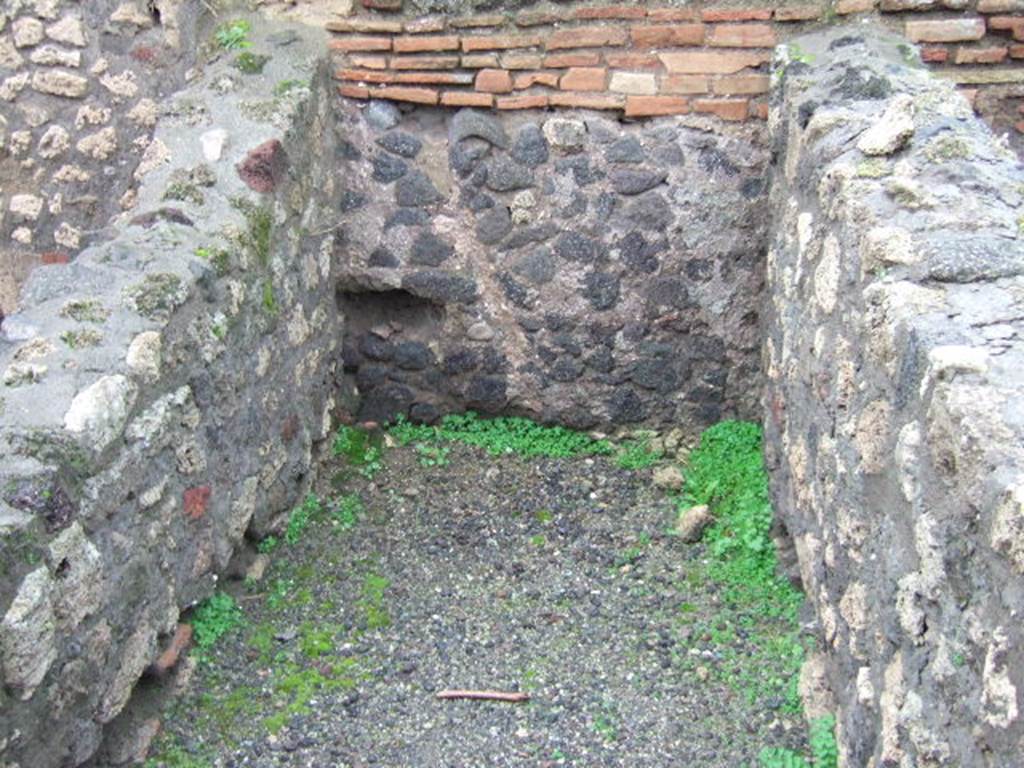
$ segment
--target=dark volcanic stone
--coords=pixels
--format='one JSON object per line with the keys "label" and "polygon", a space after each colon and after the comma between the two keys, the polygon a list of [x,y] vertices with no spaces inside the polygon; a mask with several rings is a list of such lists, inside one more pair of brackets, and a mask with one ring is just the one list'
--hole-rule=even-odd
{"label": "dark volcanic stone", "polygon": [[431,425],[437,423],[441,417],[441,413],[437,407],[429,403],[420,402],[413,404],[409,412],[409,417],[415,423]]}
{"label": "dark volcanic stone", "polygon": [[616,197],[612,193],[606,192],[602,192],[597,197],[594,202],[595,215],[597,216],[598,220],[607,221],[615,209],[618,201]]}
{"label": "dark volcanic stone", "polygon": [[471,408],[477,409],[486,413],[492,413],[500,411],[504,406],[507,400],[505,379],[491,376],[482,376],[474,378],[470,381],[465,393],[466,404]]}
{"label": "dark volcanic stone", "polygon": [[413,341],[403,341],[394,346],[394,361],[397,366],[406,370],[422,370],[434,364],[434,356],[430,349],[424,343]]}
{"label": "dark volcanic stone", "polygon": [[525,189],[534,186],[533,174],[529,168],[504,156],[492,159],[487,167],[486,186],[493,191],[504,192]]}
{"label": "dark volcanic stone", "polygon": [[361,208],[366,204],[367,200],[366,196],[362,193],[346,190],[340,195],[339,207],[340,211],[344,213]]}
{"label": "dark volcanic stone", "polygon": [[702,169],[707,172],[712,174],[720,171],[728,176],[734,176],[739,173],[739,169],[733,164],[725,153],[715,147],[708,146],[701,149],[698,158],[698,162]]}
{"label": "dark volcanic stone", "polygon": [[377,130],[387,130],[397,125],[401,119],[401,112],[393,103],[381,100],[373,100],[363,112],[363,116],[367,123]]}
{"label": "dark volcanic stone", "polygon": [[397,205],[405,207],[420,207],[439,202],[444,199],[428,176],[420,170],[413,170],[396,182],[395,192]]}
{"label": "dark volcanic stone", "polygon": [[482,354],[481,367],[486,373],[494,374],[506,370],[508,361],[504,355],[494,348],[486,348]]}
{"label": "dark volcanic stone", "polygon": [[538,243],[543,242],[555,236],[560,230],[559,226],[553,222],[542,222],[544,223],[518,229],[501,247],[502,251],[512,250],[531,243]]}
{"label": "dark volcanic stone", "polygon": [[398,267],[400,263],[398,259],[387,249],[381,246],[375,249],[370,255],[368,261],[368,265],[372,267],[380,267],[391,268]]}
{"label": "dark volcanic stone", "polygon": [[686,286],[682,279],[674,277],[664,277],[656,280],[648,286],[647,294],[648,300],[653,304],[667,307],[682,308],[686,306],[689,298]]}
{"label": "dark volcanic stone", "polygon": [[484,193],[472,193],[469,198],[467,205],[471,211],[478,212],[489,209],[494,207],[495,203],[493,199],[488,195]]}
{"label": "dark volcanic stone", "polygon": [[489,171],[487,166],[479,166],[471,173],[469,180],[470,185],[478,188],[484,185],[488,178]]}
{"label": "dark volcanic stone", "polygon": [[451,146],[449,150],[449,164],[459,177],[463,178],[472,172],[480,160],[490,152],[490,146],[485,142],[475,139],[469,139]]}
{"label": "dark volcanic stone", "polygon": [[607,347],[601,346],[596,349],[589,355],[585,359],[586,365],[595,371],[602,373],[609,373],[614,367],[614,358],[612,352]]}
{"label": "dark volcanic stone", "polygon": [[373,171],[372,178],[377,181],[384,183],[390,183],[400,178],[406,174],[408,170],[407,164],[400,159],[386,154],[375,154],[372,159]]}
{"label": "dark volcanic stone", "polygon": [[539,127],[533,124],[526,124],[519,132],[511,150],[511,156],[517,161],[530,167],[536,167],[546,162],[549,157],[549,146]]}
{"label": "dark volcanic stone", "polygon": [[375,387],[382,385],[387,379],[389,368],[383,365],[371,365],[361,365],[356,373],[355,380],[357,385],[361,391],[367,391]]}
{"label": "dark volcanic stone", "polygon": [[889,81],[871,72],[866,72],[854,67],[846,67],[844,73],[837,81],[835,86],[841,99],[846,100],[874,100],[887,98],[892,92],[892,86]]}
{"label": "dark volcanic stone", "polygon": [[476,232],[477,238],[482,244],[493,244],[498,242],[506,236],[512,229],[511,218],[507,207],[500,205],[487,210],[477,218]]}
{"label": "dark volcanic stone", "polygon": [[528,289],[518,282],[508,272],[502,272],[498,274],[497,279],[501,287],[504,294],[512,303],[521,308],[528,308],[530,305]]}
{"label": "dark volcanic stone", "polygon": [[579,361],[572,357],[567,357],[563,356],[557,360],[550,370],[550,376],[555,381],[563,383],[568,383],[576,380],[582,375],[583,369],[583,365]]}
{"label": "dark volcanic stone", "polygon": [[618,303],[620,288],[619,279],[613,275],[608,273],[595,272],[588,274],[585,278],[585,285],[583,294],[597,311],[610,309]]}
{"label": "dark volcanic stone", "polygon": [[463,349],[457,350],[446,357],[444,361],[444,371],[450,375],[455,375],[475,370],[479,364],[478,356],[474,349]]}
{"label": "dark volcanic stone", "polygon": [[397,415],[406,413],[415,399],[415,395],[408,387],[398,384],[387,384],[365,392],[361,401],[358,415],[359,421],[389,422]]}
{"label": "dark volcanic stone", "polygon": [[377,144],[389,152],[407,158],[413,158],[417,156],[422,147],[422,141],[416,137],[408,133],[401,131],[393,131],[383,135],[377,140]]}
{"label": "dark volcanic stone", "polygon": [[616,218],[621,220],[629,227],[642,229],[660,233],[664,232],[673,222],[674,216],[670,207],[663,197],[658,192],[649,192],[633,200],[616,214]]}
{"label": "dark volcanic stone", "polygon": [[559,236],[555,243],[555,252],[562,258],[574,261],[587,262],[596,261],[597,251],[594,241],[579,233],[569,231]]}
{"label": "dark volcanic stone", "polygon": [[610,162],[621,163],[642,163],[645,159],[645,153],[641,144],[635,137],[624,137],[615,142],[608,147],[605,152],[605,159]]}
{"label": "dark volcanic stone", "polygon": [[633,367],[630,377],[636,384],[646,389],[651,389],[663,394],[673,391],[677,386],[679,382],[678,374],[671,362],[664,358],[656,358],[637,362]]}
{"label": "dark volcanic stone", "polygon": [[359,340],[359,350],[362,355],[369,359],[381,361],[386,361],[391,360],[394,351],[392,345],[387,341],[379,337],[372,333],[367,333]]}
{"label": "dark volcanic stone", "polygon": [[441,239],[431,232],[423,232],[417,236],[413,243],[410,258],[410,263],[418,265],[431,266],[437,267],[453,255],[454,249],[451,244]]}
{"label": "dark volcanic stone", "polygon": [[402,287],[417,296],[434,301],[445,303],[474,303],[477,298],[477,286],[474,280],[448,272],[437,270],[424,270],[403,276]]}
{"label": "dark volcanic stone", "polygon": [[695,282],[704,282],[710,279],[714,273],[714,265],[709,259],[690,259],[684,264],[684,268],[687,278]]}
{"label": "dark volcanic stone", "polygon": [[625,387],[619,387],[612,395],[607,402],[609,413],[612,420],[615,424],[634,423],[643,420],[646,412],[642,399],[632,389]]}
{"label": "dark volcanic stone", "polygon": [[560,174],[572,173],[575,182],[579,187],[584,187],[604,177],[604,173],[591,167],[588,157],[583,155],[579,155],[560,159],[555,163],[556,171]]}
{"label": "dark volcanic stone", "polygon": [[661,240],[649,244],[643,234],[637,231],[633,231],[626,234],[617,244],[622,259],[630,268],[643,273],[653,273],[658,270],[659,262],[656,255],[668,249],[667,242]]}
{"label": "dark volcanic stone", "polygon": [[667,171],[661,170],[656,171],[648,170],[620,170],[611,170],[610,177],[613,189],[620,194],[627,195],[636,195],[652,189],[665,181],[667,177]]}
{"label": "dark volcanic stone", "polygon": [[542,285],[551,281],[556,273],[556,264],[554,259],[546,248],[539,248],[520,259],[513,268],[516,273],[535,285]]}
{"label": "dark volcanic stone", "polygon": [[449,128],[449,142],[453,145],[468,137],[476,137],[502,149],[508,148],[509,142],[508,137],[499,121],[482,111],[467,108],[460,110],[452,117]]}

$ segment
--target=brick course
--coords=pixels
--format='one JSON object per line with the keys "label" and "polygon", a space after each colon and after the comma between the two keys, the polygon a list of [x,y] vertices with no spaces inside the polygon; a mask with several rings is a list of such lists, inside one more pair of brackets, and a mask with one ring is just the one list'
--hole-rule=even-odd
{"label": "brick course", "polygon": [[922,62],[943,67],[939,74],[973,89],[966,96],[993,85],[1024,83],[1020,64],[1024,51],[1024,0],[977,0],[975,10],[944,10],[918,0],[795,0],[791,4],[775,7],[735,8],[700,4],[686,8],[654,8],[641,4],[578,4],[548,9],[454,17],[438,15],[406,19],[363,14],[326,23],[338,62],[339,93],[349,98],[379,98],[455,107],[472,106],[502,109],[571,108],[621,109],[627,117],[698,113],[726,120],[763,119],[767,113],[768,69],[773,47],[788,35],[824,21],[833,13],[845,15],[881,12],[880,20],[920,45]]}

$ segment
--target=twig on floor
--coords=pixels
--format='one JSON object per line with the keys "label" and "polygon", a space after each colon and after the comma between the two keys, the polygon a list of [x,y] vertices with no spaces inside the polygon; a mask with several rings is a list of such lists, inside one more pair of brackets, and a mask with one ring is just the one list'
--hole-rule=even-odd
{"label": "twig on floor", "polygon": [[468,699],[497,701],[515,703],[525,702],[529,700],[529,694],[520,692],[483,691],[475,690],[444,690],[436,693],[436,698],[441,699]]}

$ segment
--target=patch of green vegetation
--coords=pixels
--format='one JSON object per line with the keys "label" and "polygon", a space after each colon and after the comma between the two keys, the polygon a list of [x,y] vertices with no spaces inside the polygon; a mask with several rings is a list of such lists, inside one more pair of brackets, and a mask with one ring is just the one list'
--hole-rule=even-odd
{"label": "patch of green vegetation", "polygon": [[856,171],[857,177],[864,178],[876,179],[888,176],[891,172],[891,168],[889,162],[883,158],[876,157],[865,159],[857,165]]}
{"label": "patch of green vegetation", "polygon": [[382,468],[383,442],[381,435],[346,425],[342,425],[337,432],[332,447],[333,454],[337,457],[344,457],[348,464],[359,468],[360,474],[370,479]]}
{"label": "patch of green vegetation", "polygon": [[542,534],[537,534],[530,537],[529,542],[531,546],[538,548],[542,548],[546,545],[547,541],[546,536]]}
{"label": "patch of green vegetation", "polygon": [[276,97],[282,97],[287,95],[294,90],[304,89],[309,88],[309,82],[304,80],[294,79],[288,79],[278,82],[273,89],[273,95]]}
{"label": "patch of green vegetation", "polygon": [[317,659],[333,650],[335,646],[334,640],[336,632],[334,629],[325,629],[316,627],[307,621],[300,627],[299,646],[303,655],[312,660]]}
{"label": "patch of green vegetation", "polygon": [[81,322],[103,323],[109,318],[111,311],[105,308],[100,301],[93,299],[73,300],[66,303],[60,310],[61,316]]}
{"label": "patch of green vegetation", "polygon": [[594,716],[591,727],[593,731],[607,742],[612,742],[618,740],[619,734],[619,730],[620,716],[613,702],[606,700],[601,704],[601,711]]}
{"label": "patch of green vegetation", "polygon": [[73,349],[88,347],[95,347],[102,343],[103,335],[99,332],[92,329],[85,329],[81,330],[69,330],[60,334],[60,339],[69,347]]}
{"label": "patch of green vegetation", "polygon": [[175,201],[188,202],[198,205],[203,205],[205,201],[204,195],[196,185],[184,180],[177,180],[169,183],[163,194],[162,199],[166,201],[172,200]]}
{"label": "patch of green vegetation", "polygon": [[300,505],[291,511],[284,535],[284,540],[290,545],[296,544],[302,537],[309,525],[323,516],[323,507],[318,498],[313,494],[308,494]]}
{"label": "patch of green vegetation", "polygon": [[197,606],[192,616],[192,624],[196,646],[200,653],[207,651],[214,646],[219,639],[229,632],[243,623],[243,615],[241,610],[231,595],[224,592],[216,592]]}
{"label": "patch of green vegetation", "polygon": [[809,760],[804,756],[785,748],[765,748],[758,754],[759,768],[838,768],[838,749],[835,736],[835,716],[827,715],[816,719],[810,723],[809,744],[811,756]]}
{"label": "patch of green vegetation", "polygon": [[278,307],[273,288],[272,282],[268,279],[263,284],[261,301],[264,311],[271,316],[278,314]]}
{"label": "patch of green vegetation", "polygon": [[205,260],[209,261],[218,277],[222,277],[228,274],[231,268],[231,257],[229,251],[222,249],[216,249],[204,247],[198,247],[194,251],[195,255]]}
{"label": "patch of green vegetation", "polygon": [[414,425],[400,415],[388,432],[401,446],[416,442],[437,444],[445,441],[460,442],[484,448],[493,455],[564,457],[611,454],[615,448],[607,441],[594,439],[583,433],[557,426],[543,426],[523,417],[504,417],[485,419],[471,412],[446,416],[440,426]]}
{"label": "patch of green vegetation", "polygon": [[246,51],[236,56],[233,62],[233,66],[241,72],[248,75],[260,74],[266,65],[270,60],[270,56],[260,54],[256,54]]}
{"label": "patch of green vegetation", "polygon": [[252,43],[247,39],[251,29],[250,23],[242,19],[236,19],[222,23],[214,32],[214,38],[218,46],[225,50],[238,50],[251,47]]}
{"label": "patch of green vegetation", "polygon": [[257,551],[262,554],[268,554],[274,551],[279,544],[279,540],[275,535],[270,535],[260,540],[257,546]]}
{"label": "patch of green vegetation", "polygon": [[124,289],[125,298],[138,313],[148,318],[153,319],[166,315],[176,307],[184,297],[181,296],[182,284],[181,278],[177,275],[172,273],[156,273],[147,275],[142,281]]}
{"label": "patch of green vegetation", "polygon": [[932,162],[938,163],[955,159],[969,159],[973,153],[969,142],[961,136],[954,133],[942,133],[927,144],[924,150],[925,156]]}
{"label": "patch of green vegetation", "polygon": [[273,219],[271,211],[266,208],[252,206],[246,214],[248,224],[247,243],[252,250],[259,265],[265,268],[269,263],[271,238],[273,226]]}
{"label": "patch of green vegetation", "polygon": [[388,627],[391,623],[391,618],[386,608],[384,598],[385,592],[390,585],[390,580],[372,571],[365,575],[362,586],[361,595],[357,605],[363,617],[363,624],[366,629],[371,631]]}
{"label": "patch of green vegetation", "polygon": [[450,449],[446,447],[419,443],[416,448],[420,465],[427,468],[440,467],[444,467],[449,465],[449,461],[448,456]]}
{"label": "patch of green vegetation", "polygon": [[212,762],[205,757],[195,756],[186,751],[180,744],[174,743],[158,744],[156,753],[145,761],[144,768],[212,768]]}
{"label": "patch of green vegetation", "polygon": [[341,497],[331,504],[330,514],[331,519],[338,528],[343,531],[352,529],[364,512],[364,506],[361,497],[356,493],[351,493]]}
{"label": "patch of green vegetation", "polygon": [[276,733],[289,722],[293,716],[311,713],[309,702],[320,693],[335,690],[349,690],[357,686],[359,678],[358,661],[352,658],[343,658],[330,663],[319,663],[315,666],[303,667],[296,663],[289,661],[275,674],[274,685],[275,694],[283,700],[282,709],[263,720],[264,727],[271,733]]}
{"label": "patch of green vegetation", "polygon": [[648,440],[640,439],[625,443],[620,449],[616,457],[616,463],[621,469],[636,470],[648,468],[658,462],[663,457],[663,452],[650,449]]}
{"label": "patch of green vegetation", "polygon": [[554,517],[553,513],[549,510],[545,509],[543,510],[539,510],[533,515],[536,521],[542,524],[546,524],[552,522]]}
{"label": "patch of green vegetation", "polygon": [[639,560],[650,543],[651,539],[650,535],[645,532],[641,532],[637,538],[637,543],[631,546],[616,556],[614,563],[614,568],[620,568],[626,565],[631,565]]}

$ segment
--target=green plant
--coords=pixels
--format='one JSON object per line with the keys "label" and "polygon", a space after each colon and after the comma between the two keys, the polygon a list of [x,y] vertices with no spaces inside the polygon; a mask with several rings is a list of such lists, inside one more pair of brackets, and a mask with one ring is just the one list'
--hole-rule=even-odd
{"label": "green plant", "polygon": [[232,65],[237,69],[244,74],[260,74],[263,70],[265,66],[270,60],[269,56],[254,53],[246,51],[236,56]]}
{"label": "green plant", "polygon": [[416,450],[419,455],[419,462],[421,466],[429,468],[434,467],[444,467],[449,465],[448,456],[450,449],[446,447],[429,445],[420,443],[416,445]]}
{"label": "green plant", "polygon": [[216,592],[197,606],[192,617],[192,624],[196,646],[200,652],[208,650],[223,636],[244,622],[241,610],[231,595],[224,592]]}
{"label": "green plant", "polygon": [[616,456],[616,465],[623,469],[634,470],[647,468],[658,462],[663,457],[663,452],[651,450],[647,440],[636,440],[624,444]]}
{"label": "green plant", "polygon": [[483,448],[493,455],[567,457],[613,453],[614,449],[608,441],[595,440],[585,434],[558,426],[543,426],[523,417],[502,417],[486,420],[471,412],[446,416],[438,427],[411,424],[405,417],[399,416],[389,430],[389,434],[402,446],[413,442],[436,443],[448,441],[465,443]]}
{"label": "green plant", "polygon": [[372,631],[390,626],[391,619],[384,603],[385,592],[390,585],[390,580],[385,577],[373,572],[369,572],[364,577],[361,597],[357,604],[363,614],[365,628]]}
{"label": "green plant", "polygon": [[343,424],[339,429],[332,445],[332,450],[335,456],[344,457],[350,465],[358,467],[360,472],[364,477],[371,478],[381,469],[383,453],[381,436]]}
{"label": "green plant", "polygon": [[361,497],[356,493],[351,493],[340,498],[334,503],[330,514],[332,519],[341,530],[349,530],[354,526],[364,511],[364,506]]}
{"label": "green plant", "polygon": [[804,757],[786,748],[763,748],[758,755],[758,760],[760,768],[810,768]]}
{"label": "green plant", "polygon": [[257,546],[257,551],[262,554],[268,554],[274,551],[279,543],[277,536],[269,535],[260,541]]}
{"label": "green plant", "polygon": [[278,311],[278,307],[271,281],[269,279],[264,282],[262,290],[262,305],[264,310],[270,315],[276,315]]}
{"label": "green plant", "polygon": [[815,768],[838,768],[838,747],[836,741],[835,733],[836,719],[832,714],[813,719],[810,724],[809,743]]}
{"label": "green plant", "polygon": [[89,299],[87,300],[75,300],[67,302],[60,310],[60,315],[81,322],[103,323],[112,313],[97,300]]}
{"label": "green plant", "polygon": [[285,542],[292,546],[299,541],[311,523],[322,517],[323,509],[321,502],[314,494],[308,494],[300,505],[291,511],[284,535]]}
{"label": "green plant", "polygon": [[273,87],[273,95],[276,97],[283,97],[295,90],[309,88],[309,81],[294,79],[287,79],[279,82]]}
{"label": "green plant", "polygon": [[251,25],[247,20],[235,19],[222,24],[216,29],[214,36],[217,43],[223,50],[237,50],[251,47],[252,43],[247,38],[251,30]]}
{"label": "green plant", "polygon": [[60,338],[68,347],[72,349],[97,346],[102,343],[103,337],[101,333],[92,329],[83,329],[81,330],[69,330],[60,334]]}

